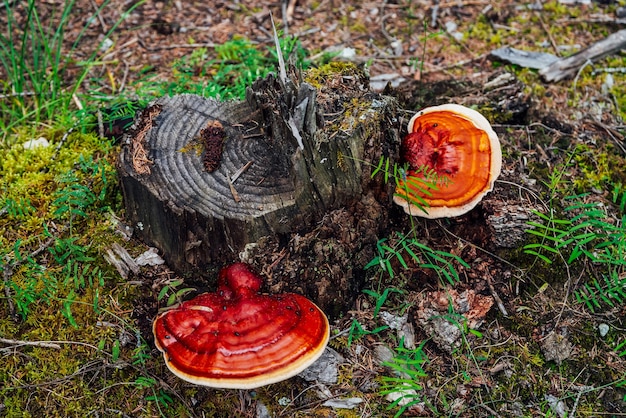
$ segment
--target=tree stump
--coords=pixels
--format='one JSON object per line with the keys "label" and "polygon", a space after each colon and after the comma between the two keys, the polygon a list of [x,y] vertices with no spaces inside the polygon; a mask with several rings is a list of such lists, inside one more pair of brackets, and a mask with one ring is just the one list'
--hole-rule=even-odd
{"label": "tree stump", "polygon": [[[398,127],[394,122],[397,109],[395,99],[368,92],[366,76],[354,67],[347,66],[341,72],[317,77],[312,81],[318,88],[304,81],[280,80],[272,76],[258,80],[248,91],[245,101],[220,102],[192,95],[159,98],[136,117],[134,125],[126,136],[118,163],[127,216],[141,240],[160,249],[169,266],[182,274],[203,275],[212,269],[239,259],[239,254],[266,236],[278,244],[272,251],[300,251],[287,244],[295,238],[309,235],[325,216],[336,210],[363,206],[367,202],[380,205],[377,210],[359,210],[374,222],[357,222],[372,230],[346,236],[347,240],[358,241],[344,244],[359,248],[373,243],[386,226],[386,216],[381,218],[380,209],[390,205],[392,184],[386,184],[379,178],[371,179],[371,172],[382,156],[395,158],[399,144]],[[354,285],[338,279],[342,284],[329,283],[329,295],[321,295],[311,283],[303,283],[291,273],[293,285],[285,290],[301,290],[330,311],[345,310],[347,292]],[[310,255],[298,253],[299,257],[312,258],[317,244],[311,243]],[[316,275],[308,275],[310,281],[320,280]]]}

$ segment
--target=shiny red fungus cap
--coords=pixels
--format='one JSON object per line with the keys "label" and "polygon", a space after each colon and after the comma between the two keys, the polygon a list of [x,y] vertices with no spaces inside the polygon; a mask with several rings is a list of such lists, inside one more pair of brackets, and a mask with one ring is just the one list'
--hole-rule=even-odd
{"label": "shiny red fungus cap", "polygon": [[404,178],[400,179],[395,191],[394,202],[402,206],[407,214],[429,218],[452,217],[462,215],[476,206],[483,196],[493,189],[493,185],[501,170],[502,157],[499,139],[484,116],[472,109],[457,104],[448,104],[426,108],[420,111],[408,123],[408,134],[401,143],[401,159],[409,166]]}
{"label": "shiny red fungus cap", "polygon": [[166,364],[170,371],[182,379],[192,383],[216,388],[251,389],[285,380],[301,372],[321,356],[329,340],[329,323],[323,312],[314,304],[303,296],[295,294],[265,295],[258,293],[263,280],[244,263],[236,263],[221,270],[218,277],[218,288],[216,293],[206,293],[198,296],[158,315],[153,325],[156,346],[164,355]]}

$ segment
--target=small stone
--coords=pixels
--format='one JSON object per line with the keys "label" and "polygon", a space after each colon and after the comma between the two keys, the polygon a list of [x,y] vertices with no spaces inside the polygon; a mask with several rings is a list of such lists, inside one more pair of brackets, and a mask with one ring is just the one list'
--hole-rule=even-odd
{"label": "small stone", "polygon": [[398,332],[398,338],[404,342],[404,347],[410,350],[415,349],[415,331],[413,325],[407,321]]}
{"label": "small stone", "polygon": [[605,324],[606,323],[602,323],[598,325],[598,327],[599,333],[601,337],[605,337],[608,333],[610,328],[609,325]]}
{"label": "small stone", "polygon": [[399,330],[407,323],[408,313],[402,316],[398,316],[385,311],[380,312],[380,316],[384,323],[389,326],[390,329],[395,330]]}
{"label": "small stone", "polygon": [[47,139],[43,137],[41,137],[37,139],[32,139],[28,141],[23,144],[23,148],[29,150],[29,149],[33,149],[41,147],[44,148],[49,146],[49,143]]}
{"label": "small stone", "polygon": [[261,401],[257,401],[256,408],[256,418],[271,418],[272,415],[270,413],[268,409]]}
{"label": "small stone", "polygon": [[361,355],[365,352],[365,347],[362,345],[358,344],[354,346],[356,347],[355,348],[354,353],[356,356],[360,356]]}
{"label": "small stone", "polygon": [[329,407],[336,409],[353,409],[361,403],[363,402],[363,398],[353,397],[355,398],[336,399],[332,399],[328,400],[321,405]]}
{"label": "small stone", "polygon": [[403,45],[402,41],[396,39],[390,43],[390,46],[393,51],[394,56],[401,56],[403,53]]}
{"label": "small stone", "polygon": [[333,349],[327,347],[321,357],[314,363],[298,375],[308,381],[314,381],[326,384],[335,384],[338,380],[338,365],[344,361],[343,357]]}
{"label": "small stone", "polygon": [[565,403],[560,399],[552,395],[548,394],[544,396],[553,412],[560,418],[566,417],[567,409]]}
{"label": "small stone", "polygon": [[398,386],[396,386],[395,390],[388,393],[385,398],[389,403],[394,403],[398,406],[404,406],[414,401],[420,397],[415,390],[411,388],[408,384],[405,383]]}
{"label": "small stone", "polygon": [[556,332],[553,332],[542,341],[541,350],[546,360],[549,361],[554,360],[559,365],[571,355],[574,346],[568,341],[567,337]]}
{"label": "small stone", "polygon": [[103,53],[110,49],[114,44],[114,42],[109,38],[105,38],[102,42],[100,48],[100,52],[104,52]]}
{"label": "small stone", "polygon": [[340,51],[340,52],[337,57],[348,60],[352,60],[356,58],[356,50],[353,48],[347,47]]}

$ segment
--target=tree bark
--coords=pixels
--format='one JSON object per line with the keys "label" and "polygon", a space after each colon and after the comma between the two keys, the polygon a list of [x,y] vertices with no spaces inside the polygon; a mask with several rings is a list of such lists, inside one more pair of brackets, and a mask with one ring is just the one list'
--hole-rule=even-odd
{"label": "tree bark", "polygon": [[[309,233],[324,216],[333,210],[357,204],[366,196],[386,206],[390,201],[392,185],[370,177],[373,168],[383,155],[395,158],[399,142],[398,126],[394,126],[396,103],[393,99],[368,92],[366,76],[352,68],[348,73],[329,75],[317,89],[304,82],[283,83],[271,76],[253,83],[244,101],[221,102],[192,95],[159,98],[138,116],[124,142],[118,163],[127,216],[143,241],[160,249],[169,266],[182,273],[204,274],[212,267],[237,260],[246,246],[270,235],[286,243],[296,234]],[[216,148],[217,138],[223,138],[223,149]],[[385,225],[380,223],[373,228],[380,231]]]}

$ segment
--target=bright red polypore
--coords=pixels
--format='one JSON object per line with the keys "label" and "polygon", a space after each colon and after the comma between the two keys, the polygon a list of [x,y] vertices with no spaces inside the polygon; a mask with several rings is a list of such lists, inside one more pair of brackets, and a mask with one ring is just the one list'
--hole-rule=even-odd
{"label": "bright red polypore", "polygon": [[156,347],[163,352],[168,368],[179,377],[190,382],[211,387],[249,389],[277,382],[296,375],[315,361],[323,353],[329,337],[329,326],[327,318],[319,308],[303,296],[295,294],[265,295],[258,293],[263,280],[245,264],[237,263],[222,269],[218,277],[218,288],[216,293],[205,293],[159,315],[154,322],[153,329]]}
{"label": "bright red polypore", "polygon": [[408,170],[405,178],[399,180],[393,201],[403,206],[408,214],[432,218],[458,216],[470,210],[491,190],[501,170],[502,158],[499,140],[489,123],[481,114],[474,110],[460,105],[448,104],[424,109],[416,114],[409,123],[408,132],[401,145],[401,158],[408,163]]}

